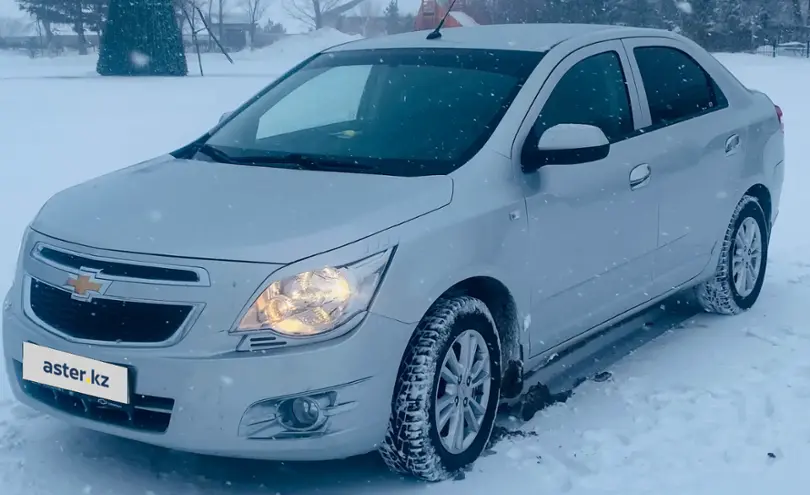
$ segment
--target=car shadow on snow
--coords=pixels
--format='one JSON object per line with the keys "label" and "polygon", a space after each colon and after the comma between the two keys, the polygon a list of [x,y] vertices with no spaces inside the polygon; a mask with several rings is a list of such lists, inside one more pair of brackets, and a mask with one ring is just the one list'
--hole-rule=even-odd
{"label": "car shadow on snow", "polygon": [[[336,461],[314,462],[280,462],[227,458],[174,451],[100,433],[71,428],[62,431],[60,458],[67,455],[75,471],[96,472],[107,470],[121,474],[120,485],[109,486],[112,480],[88,479],[83,482],[93,487],[92,493],[108,491],[121,495],[150,493],[161,494],[180,494],[189,493],[202,494],[225,493],[254,494],[330,494],[381,493],[397,487],[405,488],[416,483],[389,472],[377,453]],[[77,466],[77,459],[88,466]]]}
{"label": "car shadow on snow", "polygon": [[[424,484],[390,473],[376,453],[338,461],[316,462],[274,462],[224,458],[179,452],[75,428],[60,429],[58,442],[73,461],[73,469],[90,472],[104,470],[106,466],[125,477],[122,484],[146,482],[154,493],[187,493],[190,488],[195,493],[299,493],[348,494],[400,492],[426,488]],[[609,368],[625,356],[671,329],[688,326],[697,311],[692,302],[681,298],[672,298],[640,315],[614,326],[561,358],[565,365],[566,373],[532,387],[515,406],[503,407],[490,443],[483,456],[496,455],[502,442],[533,436],[534,432],[524,426],[538,410],[551,404],[567,400],[585,380],[610,380]],[[144,493],[144,486],[117,487],[114,491],[121,494]],[[97,464],[79,468],[76,462]],[[458,473],[455,483],[464,478],[464,473]],[[542,371],[535,378],[543,379]]]}

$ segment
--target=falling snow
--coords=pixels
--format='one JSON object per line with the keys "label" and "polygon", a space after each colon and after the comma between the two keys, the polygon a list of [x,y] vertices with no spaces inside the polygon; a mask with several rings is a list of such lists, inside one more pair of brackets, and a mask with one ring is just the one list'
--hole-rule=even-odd
{"label": "falling snow", "polygon": [[131,62],[134,66],[142,68],[148,65],[150,61],[150,57],[142,52],[136,51],[132,51],[130,55]]}
{"label": "falling snow", "polygon": [[693,10],[691,3],[687,1],[677,1],[675,4],[678,9],[682,12],[688,14],[692,14]]}
{"label": "falling snow", "polygon": [[[698,314],[611,367],[609,381],[584,383],[568,401],[540,412],[528,424],[502,417],[502,423],[525,434],[503,439],[460,480],[429,487],[436,495],[515,493],[566,493],[574,495],[632,495],[803,494],[810,480],[806,464],[810,454],[810,425],[805,418],[810,407],[810,329],[804,309],[810,299],[810,232],[803,226],[810,202],[805,189],[810,170],[802,165],[810,152],[810,100],[806,88],[810,72],[810,61],[748,55],[720,55],[720,59],[746,84],[766,91],[786,111],[788,174],[779,218],[774,232],[768,276],[760,302],[749,312],[731,319]],[[23,229],[50,195],[75,183],[154,156],[198,136],[219,118],[311,50],[286,46],[292,57],[276,52],[266,59],[246,59],[233,67],[213,56],[205,60],[218,77],[141,81],[87,77],[95,61],[68,57],[51,63],[0,54],[0,133],[6,166],[0,168],[0,283],[3,294],[12,275]],[[375,456],[328,463],[305,464],[234,461],[175,452],[82,430],[33,411],[14,402],[0,370],[0,486],[7,495],[115,494],[119,495],[194,494],[207,495],[226,492],[239,495],[280,494],[370,495],[411,493],[425,488],[388,474]]]}

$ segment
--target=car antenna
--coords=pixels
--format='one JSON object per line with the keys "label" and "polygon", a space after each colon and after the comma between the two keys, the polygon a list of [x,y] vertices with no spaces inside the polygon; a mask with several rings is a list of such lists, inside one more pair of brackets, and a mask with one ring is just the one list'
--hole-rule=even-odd
{"label": "car antenna", "polygon": [[446,20],[451,12],[453,7],[457,0],[452,0],[447,11],[440,21],[436,28],[428,34],[426,39],[431,40],[437,39],[442,37],[441,28],[443,27]]}

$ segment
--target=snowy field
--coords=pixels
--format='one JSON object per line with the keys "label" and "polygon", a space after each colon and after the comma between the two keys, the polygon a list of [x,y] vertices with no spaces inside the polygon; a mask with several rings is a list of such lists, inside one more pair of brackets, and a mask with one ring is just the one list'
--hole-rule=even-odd
{"label": "snowy field", "polygon": [[[718,56],[747,86],[767,92],[784,110],[787,136],[787,174],[781,212],[772,243],[768,277],[757,307],[735,318],[698,315],[611,365],[612,380],[582,384],[568,402],[547,408],[521,429],[527,434],[501,440],[461,479],[434,485],[416,484],[389,474],[375,455],[337,462],[310,464],[273,463],[223,459],[173,452],[70,427],[16,404],[0,375],[0,494],[14,495],[350,494],[604,494],[638,495],[804,494],[810,481],[810,320],[803,308],[810,300],[810,230],[807,226],[810,141],[810,60],[722,54]],[[176,79],[111,79],[95,77],[93,57],[65,57],[52,62],[0,54],[0,295],[8,289],[22,231],[50,194],[83,180],[171,150],[202,134],[224,112],[241,103],[286,68],[333,39],[326,34],[311,44],[301,39],[273,49],[243,54],[232,67],[220,55],[205,56],[207,76]],[[194,58],[189,58],[190,72],[197,73]]]}

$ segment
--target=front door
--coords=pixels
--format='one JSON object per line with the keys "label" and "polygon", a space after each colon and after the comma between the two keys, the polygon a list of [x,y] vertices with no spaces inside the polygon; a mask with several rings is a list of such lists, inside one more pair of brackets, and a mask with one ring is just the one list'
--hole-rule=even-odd
{"label": "front door", "polygon": [[535,146],[543,132],[553,125],[567,123],[595,125],[603,130],[611,144],[609,155],[598,161],[572,165],[548,165],[522,176],[531,244],[528,275],[532,277],[534,289],[531,300],[531,354],[536,355],[648,300],[653,271],[653,258],[657,243],[657,200],[647,187],[655,180],[634,141],[639,105],[636,91],[629,76],[627,57],[620,41],[611,41],[579,49],[558,65],[542,88],[525,124],[530,130],[522,129],[521,136],[528,132],[524,146]]}

